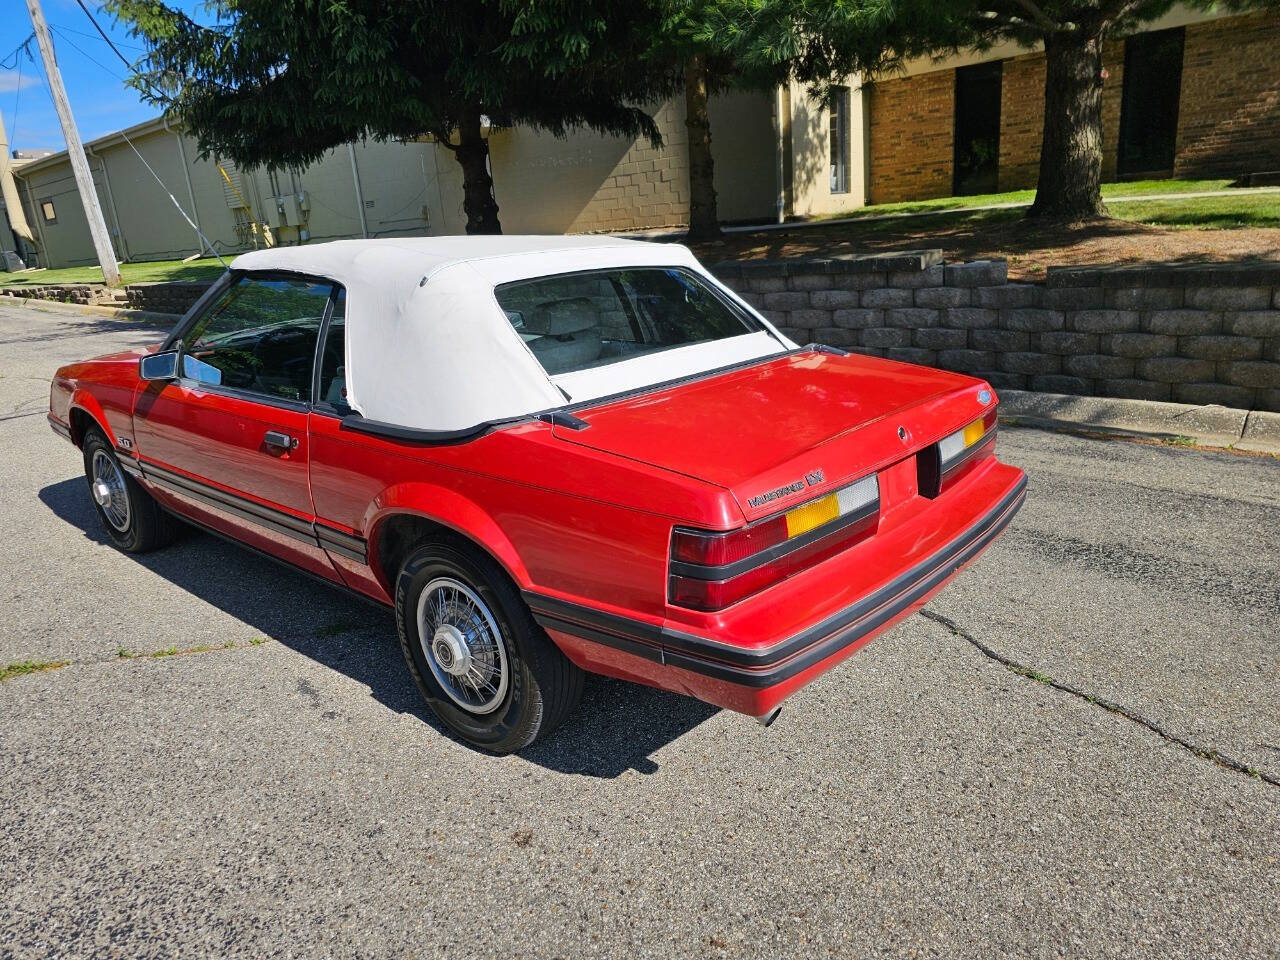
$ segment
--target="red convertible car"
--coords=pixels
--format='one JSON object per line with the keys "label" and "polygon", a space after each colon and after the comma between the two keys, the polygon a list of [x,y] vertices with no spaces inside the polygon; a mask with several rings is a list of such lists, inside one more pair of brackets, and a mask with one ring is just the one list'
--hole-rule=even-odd
{"label": "red convertible car", "polygon": [[785,698],[923,604],[998,535],[1022,503],[1026,478],[994,457],[997,401],[987,383],[967,376],[792,342],[706,271],[683,246],[585,237],[452,237],[338,242],[240,255],[160,345],[64,366],[52,381],[49,423],[82,450],[89,490],[108,536],[125,551],[163,546],[180,518],[394,608],[403,653],[422,694],[444,723],[469,743],[498,753],[521,749],[556,727],[576,705],[585,670],[662,687],[770,722]]}

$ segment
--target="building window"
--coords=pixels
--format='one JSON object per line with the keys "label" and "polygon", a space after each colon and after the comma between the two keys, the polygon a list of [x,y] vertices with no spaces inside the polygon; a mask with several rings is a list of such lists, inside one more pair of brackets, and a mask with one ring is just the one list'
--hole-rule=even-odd
{"label": "building window", "polygon": [[849,125],[850,103],[850,90],[846,87],[833,87],[830,111],[829,147],[830,153],[830,193],[837,194],[849,192],[849,168],[850,136]]}
{"label": "building window", "polygon": [[45,222],[52,224],[57,222],[55,207],[52,198],[47,198],[40,201],[40,207],[42,216]]}

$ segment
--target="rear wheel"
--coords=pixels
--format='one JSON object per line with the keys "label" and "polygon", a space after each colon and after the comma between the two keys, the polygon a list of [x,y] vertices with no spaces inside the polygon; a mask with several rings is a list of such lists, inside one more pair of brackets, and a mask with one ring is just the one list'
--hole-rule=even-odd
{"label": "rear wheel", "polygon": [[576,706],[582,692],[583,672],[566,659],[536,623],[511,581],[492,559],[467,544],[450,540],[423,545],[409,556],[398,577],[396,591],[397,627],[405,659],[429,707],[451,731],[469,744],[496,753],[511,753],[530,745],[556,728]]}
{"label": "rear wheel", "polygon": [[177,521],[163,510],[137,482],[123,470],[111,444],[100,430],[93,428],[86,432],[82,445],[85,471],[91,497],[102,526],[115,545],[127,552],[136,553],[146,552],[166,545],[173,540],[177,531]]}

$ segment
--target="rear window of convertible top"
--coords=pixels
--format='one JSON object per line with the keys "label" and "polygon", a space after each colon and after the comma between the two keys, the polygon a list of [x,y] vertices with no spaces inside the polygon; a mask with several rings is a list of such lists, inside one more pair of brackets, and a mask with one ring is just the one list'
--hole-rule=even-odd
{"label": "rear window of convertible top", "polygon": [[569,373],[667,349],[743,335],[763,329],[755,319],[720,296],[692,272],[678,268],[641,267],[563,274],[503,284],[496,289],[496,298],[512,324],[549,375]]}

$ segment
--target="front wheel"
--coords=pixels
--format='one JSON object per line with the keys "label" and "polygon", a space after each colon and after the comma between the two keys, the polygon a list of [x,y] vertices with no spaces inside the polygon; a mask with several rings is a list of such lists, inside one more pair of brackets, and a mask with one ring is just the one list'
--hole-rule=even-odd
{"label": "front wheel", "polygon": [[425,700],[443,724],[469,744],[498,754],[521,750],[552,731],[566,718],[581,697],[583,674],[554,645],[535,621],[504,571],[489,557],[462,542],[440,541],[421,547],[407,559],[396,582],[396,625],[405,659]]}
{"label": "front wheel", "polygon": [[118,548],[133,553],[146,552],[166,545],[174,539],[178,529],[178,522],[161,508],[147,492],[132,477],[125,473],[111,444],[99,429],[91,429],[86,432],[82,446],[86,476],[92,501],[105,531]]}

